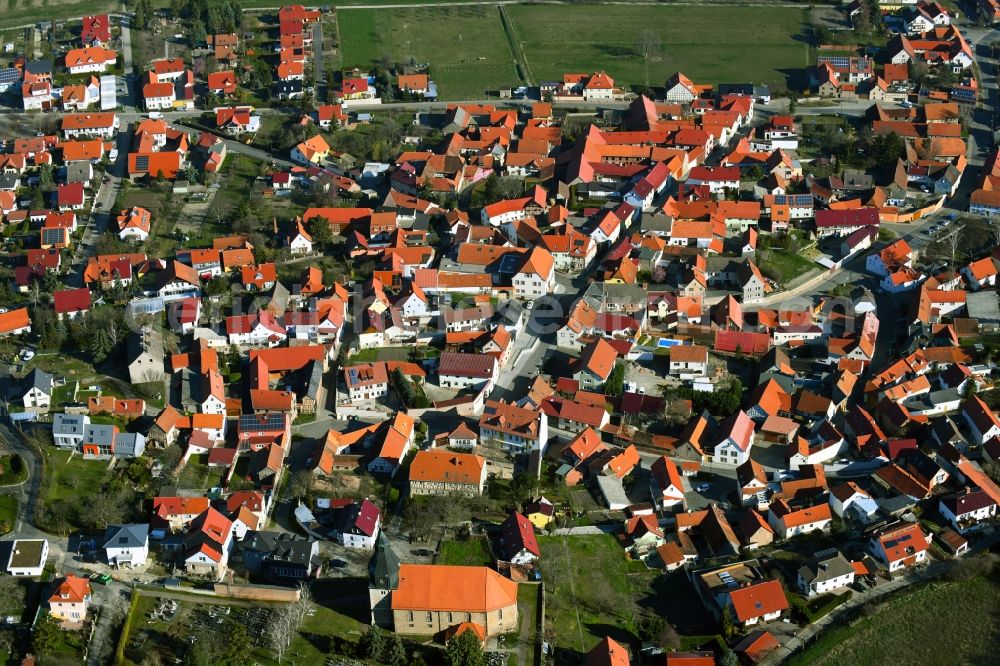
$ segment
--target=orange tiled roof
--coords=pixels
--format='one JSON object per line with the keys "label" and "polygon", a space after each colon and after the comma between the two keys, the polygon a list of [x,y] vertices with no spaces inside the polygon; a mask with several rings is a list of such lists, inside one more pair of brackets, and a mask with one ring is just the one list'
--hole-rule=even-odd
{"label": "orange tiled roof", "polygon": [[407,564],[400,564],[398,585],[391,598],[392,610],[472,612],[482,613],[510,607],[517,604],[517,583],[486,567]]}

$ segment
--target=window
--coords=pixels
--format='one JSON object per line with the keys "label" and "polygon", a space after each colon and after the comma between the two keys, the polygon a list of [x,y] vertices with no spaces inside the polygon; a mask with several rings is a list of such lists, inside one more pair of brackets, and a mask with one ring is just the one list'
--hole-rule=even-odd
{"label": "window", "polygon": [[414,620],[414,614],[412,611],[408,611],[407,614],[407,618],[408,622],[412,623]]}
{"label": "window", "polygon": [[503,618],[503,611],[501,607],[499,610],[498,608],[498,619],[502,620]]}
{"label": "window", "polygon": [[431,610],[426,612],[425,621],[429,624],[432,622],[433,618]]}

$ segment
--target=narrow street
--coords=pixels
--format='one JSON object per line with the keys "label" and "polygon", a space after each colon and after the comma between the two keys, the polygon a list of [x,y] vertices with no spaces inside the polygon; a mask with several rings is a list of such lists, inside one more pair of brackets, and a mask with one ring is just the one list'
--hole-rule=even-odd
{"label": "narrow street", "polygon": [[96,253],[97,243],[111,222],[114,205],[121,189],[122,180],[127,176],[128,153],[131,137],[130,126],[124,123],[116,138],[117,160],[109,168],[106,175],[107,180],[101,184],[95,196],[90,215],[82,238],[74,250],[70,271],[67,275],[67,282],[70,287],[82,287],[84,273],[88,262]]}

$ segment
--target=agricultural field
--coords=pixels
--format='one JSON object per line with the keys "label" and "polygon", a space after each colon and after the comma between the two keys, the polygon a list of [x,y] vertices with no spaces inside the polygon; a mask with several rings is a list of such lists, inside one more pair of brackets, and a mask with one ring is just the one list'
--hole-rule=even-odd
{"label": "agricultural field", "polygon": [[0,20],[0,28],[16,27],[30,24],[56,17],[74,17],[78,19],[83,16],[108,10],[108,3],[102,0],[0,0],[0,6],[3,10]]}
{"label": "agricultural field", "polygon": [[518,81],[513,58],[495,6],[455,6],[451,7],[401,8],[389,10],[355,9],[338,12],[342,59],[344,67],[357,66],[366,68],[386,57],[396,62],[430,63],[432,79],[437,83],[441,97],[452,99],[480,99],[484,90],[510,86]]}
{"label": "agricultural field", "polygon": [[[997,615],[997,600],[1000,596],[1000,579],[994,574],[962,582],[945,582],[929,583],[912,592],[896,597],[876,613],[853,624],[828,631],[807,649],[789,662],[795,666],[825,666],[829,664],[872,664],[893,662],[920,665],[941,664],[943,654],[949,664],[983,664],[995,662],[996,646],[1000,640],[1000,619]],[[977,622],[968,622],[969,618],[977,618]]]}
{"label": "agricultural field", "polygon": [[[697,83],[744,82],[766,83],[779,88],[787,88],[789,74],[810,64],[809,36],[811,32],[806,12],[802,9],[782,7],[682,6],[609,6],[513,5],[506,9],[513,20],[516,39],[523,45],[530,73],[536,82],[547,79],[561,80],[563,72],[586,72],[604,70],[623,85],[660,87],[673,72],[682,71]],[[752,57],[746,57],[752,47]]]}

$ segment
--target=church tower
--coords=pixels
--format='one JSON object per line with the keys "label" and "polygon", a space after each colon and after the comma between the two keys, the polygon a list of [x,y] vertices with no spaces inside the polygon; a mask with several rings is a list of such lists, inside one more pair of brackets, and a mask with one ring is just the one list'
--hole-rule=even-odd
{"label": "church tower", "polygon": [[398,587],[400,562],[391,547],[384,531],[380,531],[376,541],[374,554],[369,563],[369,588],[370,606],[372,614],[371,623],[380,627],[389,629],[393,629],[393,615],[391,607],[391,593]]}

